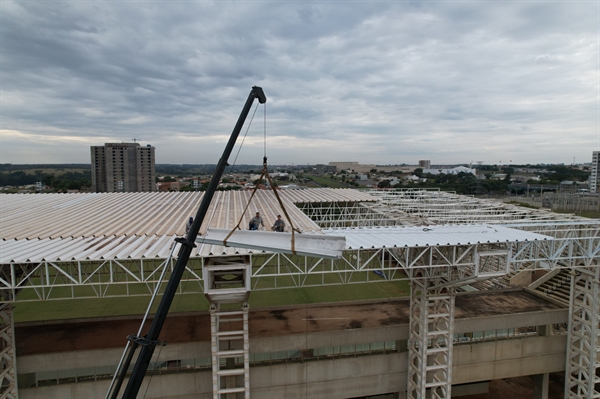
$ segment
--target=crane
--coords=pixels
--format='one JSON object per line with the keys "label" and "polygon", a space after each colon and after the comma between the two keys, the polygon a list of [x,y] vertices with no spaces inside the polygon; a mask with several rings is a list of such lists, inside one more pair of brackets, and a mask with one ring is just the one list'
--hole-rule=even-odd
{"label": "crane", "polygon": [[176,264],[168,281],[166,288],[148,332],[144,337],[132,335],[128,337],[131,344],[125,360],[117,372],[118,378],[106,397],[112,393],[110,399],[116,399],[118,395],[132,360],[138,347],[141,347],[131,375],[122,397],[124,399],[135,399],[138,393],[156,346],[160,343],[158,338],[168,313],[170,307],[195,243],[200,228],[208,211],[209,206],[219,183],[238,136],[255,99],[261,104],[266,103],[266,97],[261,87],[253,86],[227,144],[222,156],[219,161],[199,207],[188,234],[184,237],[177,238],[175,241],[181,244]]}

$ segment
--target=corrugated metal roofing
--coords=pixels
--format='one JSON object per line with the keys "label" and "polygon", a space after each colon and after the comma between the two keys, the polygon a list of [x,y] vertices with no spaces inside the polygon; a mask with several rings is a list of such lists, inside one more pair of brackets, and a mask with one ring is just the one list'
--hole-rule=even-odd
{"label": "corrugated metal roofing", "polygon": [[[105,235],[183,235],[187,218],[195,215],[203,196],[202,192],[178,192],[168,193],[158,192],[154,193],[103,193],[81,194],[0,194],[0,236],[4,239],[35,239],[69,237],[87,237]],[[317,225],[292,203],[299,202],[325,202],[376,201],[374,197],[356,190],[323,188],[306,190],[280,190],[280,195],[295,225],[304,231],[316,232],[320,231]],[[221,191],[216,193],[201,231],[205,231],[207,227],[216,228],[233,228],[237,223],[251,195],[249,191]],[[272,223],[278,214],[283,214],[272,191],[258,190],[241,223],[245,227],[256,211],[260,211],[266,223]]]}
{"label": "corrugated metal roofing", "polygon": [[[0,194],[0,264],[48,261],[161,258],[167,257],[174,243],[174,238],[183,234],[188,217],[196,215],[203,193],[179,192],[175,193],[103,193],[81,194]],[[313,221],[294,205],[295,202],[328,202],[377,201],[373,196],[349,189],[322,189],[279,191],[280,195],[294,226],[307,233],[321,234],[321,230]],[[251,196],[251,192],[235,191],[223,191],[215,194],[201,232],[209,227],[231,229],[237,224]],[[240,223],[244,230],[256,211],[260,211],[267,227],[276,219],[277,214],[284,215],[272,191],[259,190]],[[204,244],[194,248],[193,255],[204,256],[225,254],[248,253],[253,251]]]}
{"label": "corrugated metal roofing", "polygon": [[[177,245],[174,253],[177,253],[179,244],[175,244],[176,235],[130,236],[113,236],[87,237],[70,237],[53,239],[49,238],[29,240],[9,240],[0,242],[0,264],[19,263],[35,263],[43,261],[55,262],[118,259],[122,260],[129,259],[149,259],[153,258],[162,259],[167,258],[174,244]],[[260,250],[251,251],[243,249],[229,248],[213,245],[198,245],[192,252],[192,256],[211,256],[209,255],[260,253]]]}
{"label": "corrugated metal roofing", "polygon": [[441,225],[422,227],[415,226],[405,227],[398,226],[392,227],[366,228],[358,229],[335,229],[325,230],[326,234],[338,236],[342,235],[346,237],[347,249],[376,248],[441,246],[450,245],[463,245],[481,243],[512,242],[553,239],[552,237],[526,231],[514,229],[496,225]]}
{"label": "corrugated metal roofing", "polygon": [[[183,235],[187,218],[196,214],[203,193],[95,193],[88,194],[0,194],[0,264],[48,261],[163,258],[168,256],[176,237]],[[495,225],[444,225],[442,226],[375,228],[327,230],[327,234],[346,236],[348,249],[436,245],[450,245],[485,242],[540,240],[550,237]],[[323,234],[315,223],[293,204],[300,202],[374,202],[375,198],[356,189],[317,189],[280,191],[282,199],[296,227],[306,233]],[[207,227],[213,228],[232,229],[238,221],[250,197],[250,192],[228,191],[216,193],[200,232],[205,232]],[[272,191],[258,191],[241,223],[243,230],[256,211],[260,211],[267,226],[275,220],[277,214],[282,213]],[[193,256],[200,256],[260,252],[205,244],[193,249]]]}

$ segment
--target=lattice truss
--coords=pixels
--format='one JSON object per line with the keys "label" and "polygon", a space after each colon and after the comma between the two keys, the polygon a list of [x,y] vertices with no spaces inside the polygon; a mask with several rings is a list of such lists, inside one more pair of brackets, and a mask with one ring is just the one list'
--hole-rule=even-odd
{"label": "lattice truss", "polygon": [[[510,226],[554,236],[555,240],[418,247],[357,249],[345,251],[342,258],[334,260],[279,254],[262,253],[250,255],[253,290],[337,284],[361,283],[381,279],[374,271],[384,273],[387,280],[403,280],[408,278],[405,271],[415,268],[437,268],[452,280],[493,277],[520,269],[526,265],[545,268],[562,267],[587,267],[599,264],[600,245],[599,228],[594,224],[555,224],[547,223],[542,225],[528,224]],[[94,297],[104,297],[149,295],[158,283],[161,268],[165,266],[171,268],[174,264],[173,258],[167,266],[161,259],[113,259],[102,261],[43,262],[32,264],[10,264],[0,266],[0,292],[4,301],[14,300],[17,292],[21,291],[19,301]],[[202,266],[211,257],[203,258],[190,258],[179,289],[181,293],[202,293]]]}
{"label": "lattice truss", "polygon": [[[524,268],[573,268],[578,276],[572,280],[571,299],[570,343],[567,366],[568,384],[566,394],[570,398],[600,398],[595,386],[600,383],[597,378],[599,302],[598,274],[600,255],[600,223],[596,221],[515,207],[437,191],[405,190],[372,193],[380,198],[381,203],[314,203],[297,205],[323,228],[392,226],[404,224],[471,223],[492,223],[547,235],[553,239],[539,241],[481,243],[416,247],[365,248],[346,250],[340,259],[335,260],[257,252],[248,256],[251,273],[251,290],[260,290],[338,284],[362,283],[374,280],[411,280],[411,335],[409,345],[409,398],[423,399],[427,388],[437,398],[450,398],[454,297],[453,286],[503,275]],[[175,259],[167,262],[163,259],[109,259],[101,261],[72,261],[0,264],[0,303],[6,304],[12,301],[150,295],[156,286],[169,278],[169,271],[160,282],[161,268],[173,269]],[[203,293],[202,270],[211,257],[190,258],[179,288],[180,294]],[[6,344],[2,359],[11,370],[11,338],[9,308],[3,308],[4,326],[2,336]],[[12,374],[5,372],[2,386],[10,395]]]}
{"label": "lattice truss", "polygon": [[431,223],[439,224],[462,223],[488,223],[493,224],[527,220],[561,220],[582,219],[572,215],[560,215],[540,210],[524,208],[491,200],[480,199],[448,192],[443,192],[438,190],[407,189],[403,190],[384,191],[378,190],[369,191],[370,195],[377,197],[382,203],[398,211],[425,219]]}
{"label": "lattice truss", "polygon": [[14,399],[18,398],[17,389],[17,381],[16,358],[14,339],[14,333],[13,312],[11,303],[2,303],[0,306],[0,391],[0,399]]}
{"label": "lattice truss", "polygon": [[[408,344],[408,356],[409,360],[408,371],[407,398],[412,399],[425,399],[426,397],[438,399],[451,397],[451,387],[452,355],[455,295],[453,287],[446,286],[447,279],[435,277],[436,269],[422,270],[412,270],[410,313],[410,336]],[[428,389],[431,395],[426,395]]]}
{"label": "lattice truss", "polygon": [[404,224],[402,220],[407,219],[407,215],[381,203],[357,202],[324,202],[322,203],[314,202],[308,203],[296,203],[295,205],[308,216],[320,227],[325,229],[338,228],[370,227],[379,226],[394,226]]}
{"label": "lattice truss", "polygon": [[[389,280],[407,279],[404,270],[418,267],[439,268],[450,278],[477,278],[480,272],[487,273],[485,265],[493,261],[502,262],[492,268],[492,274],[503,269],[510,272],[520,269],[525,264],[540,268],[571,267],[589,267],[597,264],[600,257],[600,225],[598,221],[515,207],[510,205],[432,190],[371,191],[381,202],[317,202],[296,204],[323,228],[386,226],[390,225],[434,223],[445,216],[452,217],[455,221],[475,223],[490,221],[490,215],[494,215],[494,221],[505,226],[539,233],[555,238],[544,241],[403,248],[375,248],[346,250],[341,260],[332,260],[277,254],[256,253],[249,256],[252,269],[252,286],[253,290],[335,284],[358,283],[382,278],[369,272],[380,271]],[[38,300],[67,298],[150,295],[157,283],[165,259],[108,259],[101,261],[45,261],[37,263],[13,263],[0,265],[0,301],[13,301],[20,289],[19,300]],[[180,293],[202,293],[202,266],[208,258],[195,257],[190,259],[180,287]],[[503,256],[485,256],[498,251],[505,252]],[[173,268],[173,259],[166,267]]]}
{"label": "lattice truss", "polygon": [[585,399],[600,398],[600,377],[598,373],[600,350],[600,329],[599,325],[600,319],[600,268],[581,268],[573,271],[571,280],[569,346],[567,352],[565,398],[570,399]]}

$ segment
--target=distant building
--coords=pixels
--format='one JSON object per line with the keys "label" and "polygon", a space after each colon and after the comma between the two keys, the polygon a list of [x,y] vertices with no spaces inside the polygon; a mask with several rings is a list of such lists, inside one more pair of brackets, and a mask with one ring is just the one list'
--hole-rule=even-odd
{"label": "distant building", "polygon": [[419,168],[425,169],[429,169],[431,168],[431,164],[430,160],[419,160],[419,165],[418,163]]}
{"label": "distant building", "polygon": [[372,169],[376,169],[379,172],[384,172],[389,173],[393,172],[408,173],[413,173],[417,166],[399,165],[386,165],[364,164],[360,164],[357,162],[329,162],[329,166],[335,167],[337,172],[344,170],[357,173],[369,173]]}
{"label": "distant building", "polygon": [[599,180],[600,174],[600,151],[594,151],[593,154],[591,171],[589,179],[589,187],[591,193],[598,193],[598,186],[600,182]]}
{"label": "distant building", "polygon": [[330,165],[318,164],[315,167],[315,169],[316,173],[320,174],[331,173],[336,173],[337,169],[338,168],[334,165]]}
{"label": "distant building", "polygon": [[96,192],[147,192],[156,191],[155,158],[155,147],[148,145],[144,147],[137,143],[107,143],[103,146],[91,146],[92,191]]}
{"label": "distant building", "polygon": [[476,170],[471,168],[468,168],[463,166],[459,166],[454,168],[448,169],[441,168],[439,169],[423,169],[423,173],[428,174],[436,175],[441,174],[448,174],[457,175],[460,173],[464,173],[476,175]]}

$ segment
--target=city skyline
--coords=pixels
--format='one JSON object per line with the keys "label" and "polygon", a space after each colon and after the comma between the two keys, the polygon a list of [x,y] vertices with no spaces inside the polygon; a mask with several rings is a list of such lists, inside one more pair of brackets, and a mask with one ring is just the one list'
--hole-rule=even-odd
{"label": "city skyline", "polygon": [[[415,164],[422,158],[437,164],[489,164],[588,163],[599,146],[599,4],[595,2],[367,2],[363,3],[179,2],[99,2],[23,3],[8,1],[0,3],[0,77],[2,85],[0,100],[0,157],[2,163],[88,163],[90,146],[113,142],[136,142],[156,147],[156,164],[216,164],[252,85],[262,86],[267,96],[266,113],[267,154],[271,164],[312,164],[349,160],[367,164]],[[258,108],[237,164],[261,164],[264,150],[263,108]]]}

